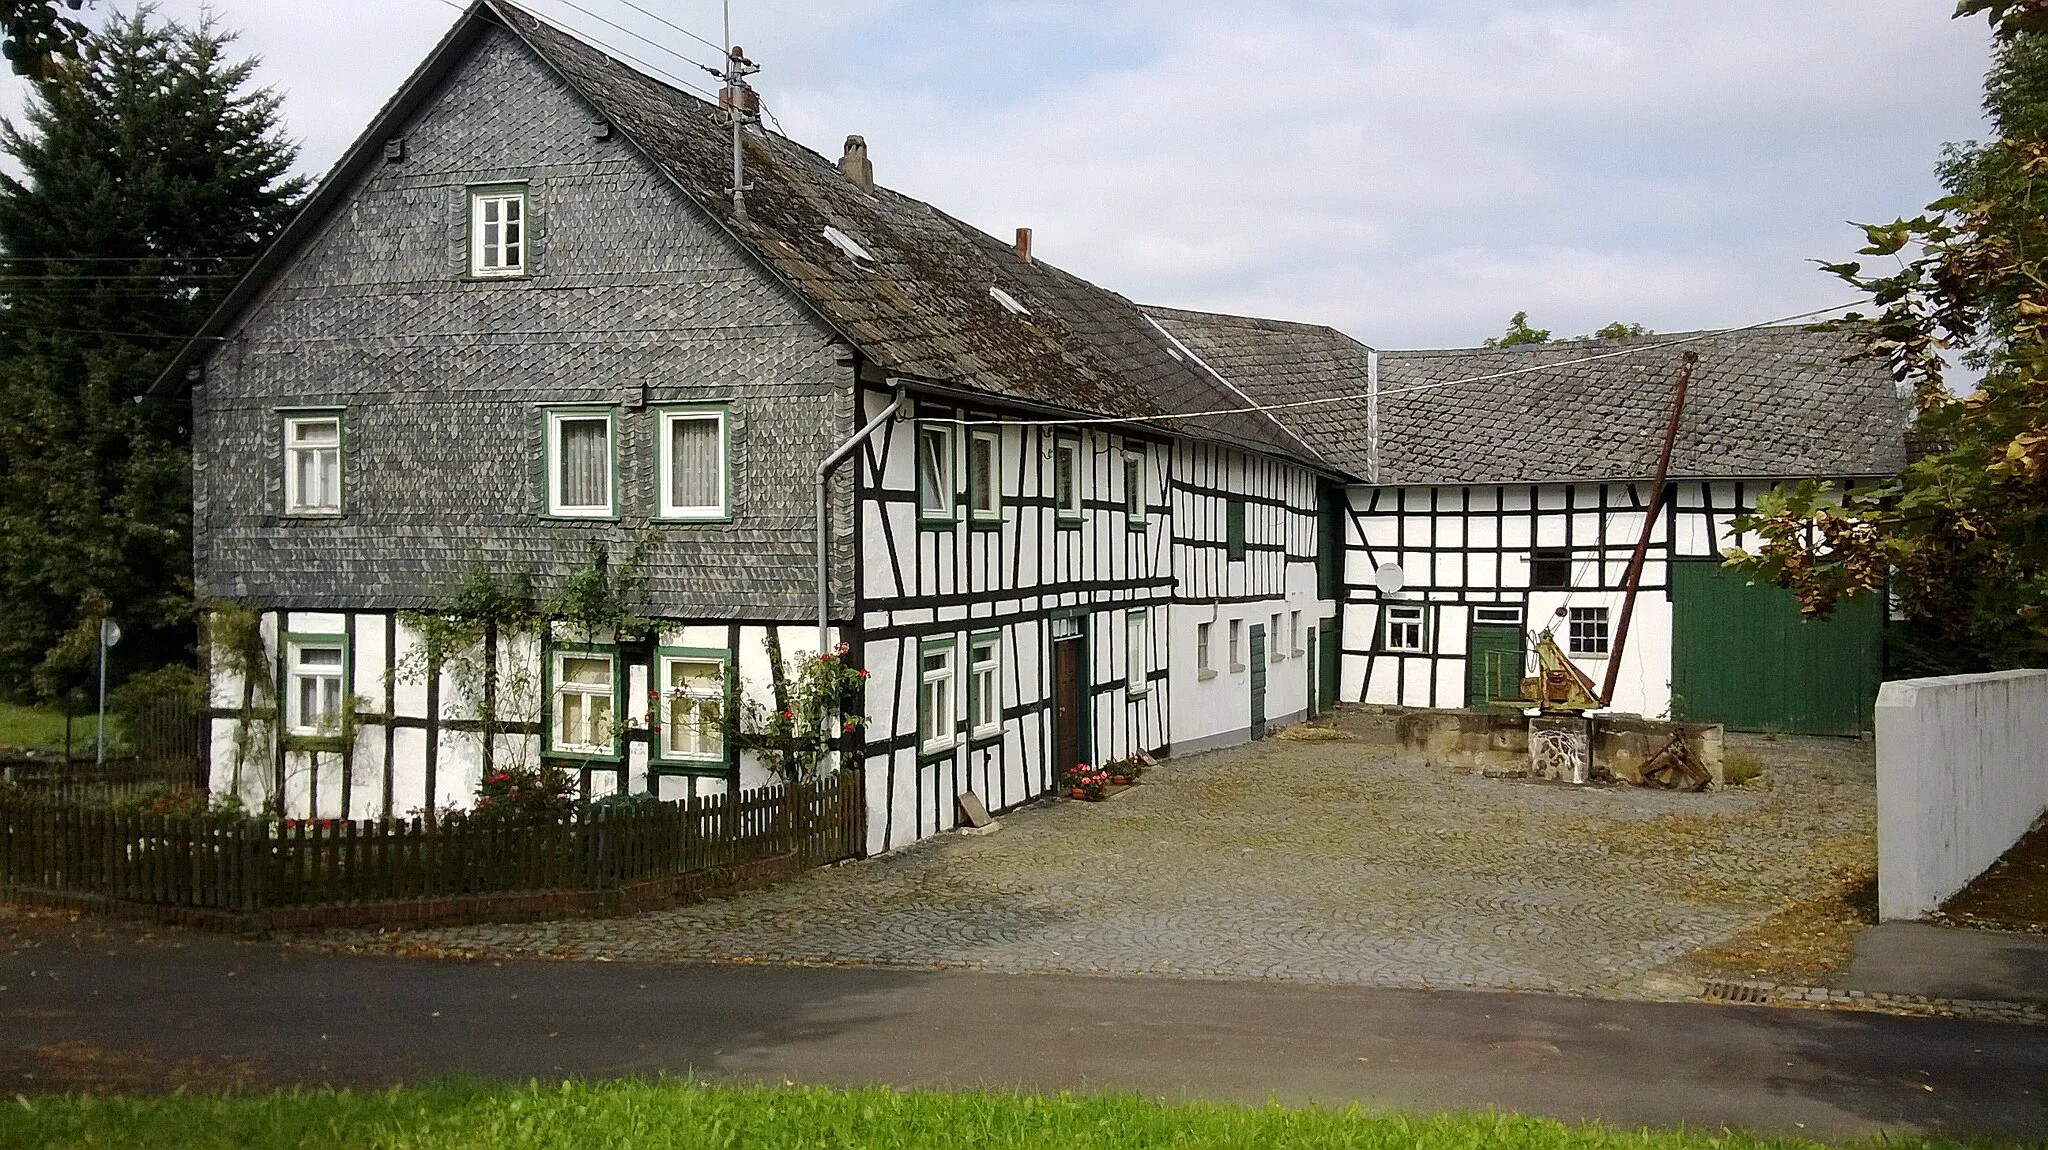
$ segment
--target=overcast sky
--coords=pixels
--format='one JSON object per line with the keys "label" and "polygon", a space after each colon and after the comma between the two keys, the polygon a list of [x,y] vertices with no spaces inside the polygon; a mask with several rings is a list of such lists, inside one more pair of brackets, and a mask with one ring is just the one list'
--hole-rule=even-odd
{"label": "overcast sky", "polygon": [[[1141,301],[1331,323],[1379,347],[1464,346],[1499,332],[1516,309],[1564,337],[1622,318],[1664,331],[1739,325],[1845,301],[1853,293],[1812,268],[1812,257],[1842,258],[1858,245],[1845,220],[1894,219],[1940,194],[1931,172],[1942,143],[1984,134],[1978,95],[1989,52],[1983,21],[1951,21],[1951,0],[1196,0],[733,0],[733,35],[764,68],[756,83],[789,135],[834,158],[846,133],[865,134],[880,181],[1002,236],[1032,225],[1041,257]],[[310,173],[324,172],[459,14],[444,0],[214,0],[210,7],[263,61]],[[714,63],[714,52],[616,0],[530,0],[529,7],[652,65],[709,86],[709,78],[599,16],[687,56]],[[710,41],[721,40],[719,0],[632,0]],[[196,17],[198,0],[163,0],[165,15]]]}

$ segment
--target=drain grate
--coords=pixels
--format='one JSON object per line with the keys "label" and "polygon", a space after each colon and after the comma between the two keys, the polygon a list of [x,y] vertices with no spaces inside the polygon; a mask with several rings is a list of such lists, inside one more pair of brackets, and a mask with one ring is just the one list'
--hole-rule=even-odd
{"label": "drain grate", "polygon": [[1768,988],[1752,984],[1720,981],[1711,981],[1704,985],[1702,996],[1732,1003],[1767,1005],[1771,1000],[1771,992]]}

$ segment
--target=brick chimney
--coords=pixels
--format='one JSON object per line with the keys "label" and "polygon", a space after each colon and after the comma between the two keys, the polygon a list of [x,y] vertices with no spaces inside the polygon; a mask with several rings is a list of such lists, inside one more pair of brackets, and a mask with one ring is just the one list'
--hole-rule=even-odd
{"label": "brick chimney", "polygon": [[1016,231],[1015,251],[1022,262],[1028,264],[1033,262],[1032,249],[1033,230],[1028,227],[1019,227]]}
{"label": "brick chimney", "polygon": [[868,157],[867,145],[861,135],[849,135],[846,139],[839,168],[844,176],[864,191],[873,192],[875,185],[873,167]]}

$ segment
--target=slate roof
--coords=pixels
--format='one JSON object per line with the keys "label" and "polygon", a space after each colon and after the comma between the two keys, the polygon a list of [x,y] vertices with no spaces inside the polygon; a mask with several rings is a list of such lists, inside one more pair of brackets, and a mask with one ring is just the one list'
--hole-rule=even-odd
{"label": "slate roof", "polygon": [[[1906,415],[1891,374],[1877,361],[1845,362],[1856,342],[1850,334],[1795,327],[1680,333],[1617,340],[1571,341],[1506,348],[1380,352],[1382,484],[1552,482],[1643,477],[1653,472],[1684,351],[1700,354],[1673,458],[1673,475],[1718,478],[1857,477],[1893,474],[1906,463]],[[1146,311],[1222,374],[1266,404],[1338,399],[1276,413],[1342,471],[1366,476],[1366,404],[1369,348],[1329,327],[1148,307]],[[1515,374],[1468,383],[1441,384],[1506,372]]]}

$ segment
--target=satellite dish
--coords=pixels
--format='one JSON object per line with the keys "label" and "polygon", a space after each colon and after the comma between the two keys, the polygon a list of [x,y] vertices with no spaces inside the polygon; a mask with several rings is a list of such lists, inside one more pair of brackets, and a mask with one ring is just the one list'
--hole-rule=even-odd
{"label": "satellite dish", "polygon": [[1399,564],[1389,563],[1380,566],[1375,572],[1374,581],[1377,588],[1383,595],[1392,595],[1401,591],[1405,586],[1405,572]]}

